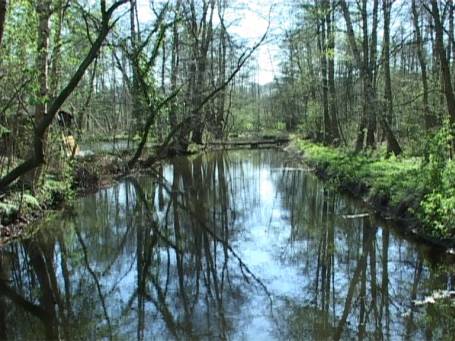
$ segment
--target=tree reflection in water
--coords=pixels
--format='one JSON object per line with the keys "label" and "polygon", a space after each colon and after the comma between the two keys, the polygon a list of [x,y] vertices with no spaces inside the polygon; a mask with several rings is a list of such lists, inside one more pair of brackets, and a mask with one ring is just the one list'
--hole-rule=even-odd
{"label": "tree reflection in water", "polygon": [[371,217],[344,219],[342,214],[353,214],[363,210],[358,204],[335,192],[303,170],[295,169],[284,153],[273,151],[239,151],[226,153],[211,153],[191,159],[179,157],[156,169],[156,176],[126,179],[117,185],[76,201],[75,207],[44,221],[33,236],[7,246],[0,250],[0,338],[17,339],[153,339],[185,338],[204,339],[275,338],[279,339],[332,338],[372,338],[383,339],[450,336],[453,331],[454,309],[444,305],[411,310],[412,300],[421,298],[433,289],[446,289],[453,272],[451,264],[436,266],[423,250],[398,236]]}

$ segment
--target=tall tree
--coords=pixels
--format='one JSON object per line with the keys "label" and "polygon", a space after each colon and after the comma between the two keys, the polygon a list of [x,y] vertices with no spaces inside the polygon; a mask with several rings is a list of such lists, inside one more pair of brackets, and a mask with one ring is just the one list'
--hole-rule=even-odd
{"label": "tall tree", "polygon": [[[227,45],[228,35],[225,24],[225,12],[227,5],[226,0],[217,0],[218,14],[218,18],[220,22],[218,49],[217,68],[218,72],[217,79],[217,87],[221,86],[226,81],[227,51]],[[226,97],[227,89],[222,89],[216,98],[216,102],[214,106],[213,119],[212,117],[213,124],[214,136],[219,139],[223,138],[225,125]],[[212,66],[214,61],[212,59]]]}
{"label": "tall tree", "polygon": [[[348,40],[355,63],[360,73],[360,77],[362,81],[364,96],[363,111],[358,128],[356,143],[356,151],[362,150],[364,146],[365,134],[367,129],[370,130],[374,124],[369,122],[375,119],[375,115],[376,95],[373,87],[372,70],[370,67],[369,48],[368,28],[367,5],[366,0],[362,0],[361,9],[362,17],[363,37],[362,42],[363,58],[358,46],[353,26],[349,8],[345,0],[341,0],[340,3],[347,27]],[[370,132],[370,138],[368,143],[372,144],[371,135],[374,132]]]}
{"label": "tall tree", "polygon": [[[195,64],[190,67],[192,80],[194,87],[191,91],[191,106],[193,109],[199,107],[204,95],[204,91],[207,78],[207,60],[209,48],[213,35],[213,20],[215,0],[203,0],[202,16],[199,22],[197,16],[195,0],[191,0],[190,5],[190,15],[187,22],[190,33],[193,38],[192,45],[192,55]],[[202,145],[202,138],[205,124],[203,121],[203,107],[200,112],[193,112],[192,123],[192,142]]]}
{"label": "tall tree", "polygon": [[[52,12],[51,8],[52,2],[51,0],[44,0],[36,2],[36,12],[38,19],[37,53],[36,64],[38,86],[36,95],[37,101],[35,108],[35,125],[38,125],[46,114],[49,100],[49,60],[50,20]],[[33,173],[31,181],[34,189],[41,173],[40,167],[37,167]],[[43,132],[40,143],[43,147],[43,158],[45,157],[45,153],[47,137],[47,127]]]}
{"label": "tall tree", "polygon": [[[177,0],[174,9],[174,21],[172,27],[172,38],[171,61],[171,71],[170,80],[171,92],[175,92],[177,89],[177,79],[179,71],[180,62],[179,53],[180,55],[179,30],[179,15],[181,0]],[[177,125],[177,103],[175,98],[172,102],[171,107],[169,113],[169,120],[171,129],[175,129]]]}
{"label": "tall tree", "polygon": [[54,11],[57,15],[55,27],[54,32],[52,32],[53,38],[53,48],[51,52],[52,53],[50,62],[49,81],[49,89],[50,97],[56,97],[57,93],[60,82],[61,76],[62,50],[62,33],[64,21],[67,10],[69,6],[69,0],[57,0],[54,6]]}
{"label": "tall tree", "polygon": [[0,0],[0,46],[1,48],[3,36],[5,23],[6,19],[7,4],[7,0]]}
{"label": "tall tree", "polygon": [[109,7],[106,6],[106,0],[100,0],[101,17],[101,21],[98,26],[97,36],[86,55],[80,63],[76,71],[71,76],[67,83],[52,102],[48,106],[41,118],[35,125],[32,144],[30,154],[28,158],[13,169],[0,179],[0,192],[5,192],[9,185],[22,176],[42,165],[45,159],[45,142],[44,137],[48,129],[60,108],[73,92],[84,75],[86,71],[99,52],[108,34],[118,20],[111,20],[117,8],[126,3],[129,0],[120,0],[116,1]]}
{"label": "tall tree", "polygon": [[202,144],[203,133],[205,128],[206,120],[204,113],[204,98],[206,95],[208,76],[207,68],[208,66],[208,54],[210,45],[213,41],[213,20],[215,4],[215,0],[204,0],[201,2],[193,0],[186,2],[181,2],[181,13],[189,46],[188,52],[188,61],[185,66],[187,74],[186,101],[188,104],[186,106],[184,122],[178,132],[178,134],[174,140],[174,148],[178,151],[185,151],[191,141],[198,144]]}
{"label": "tall tree", "polygon": [[[135,31],[135,14],[136,10],[135,3],[132,2],[130,7],[131,29],[131,51],[124,51],[130,56],[133,70],[133,80],[130,86],[132,97],[138,107],[133,110],[138,110],[142,117],[136,117],[138,127],[137,130],[141,137],[140,142],[133,156],[128,162],[128,167],[132,168],[140,157],[147,142],[150,129],[155,122],[158,115],[163,106],[172,100],[177,95],[174,93],[170,94],[167,98],[160,102],[157,97],[157,87],[155,83],[154,78],[149,76],[157,60],[160,48],[163,44],[166,31],[173,24],[165,24],[164,20],[168,10],[169,3],[164,4],[157,16],[155,23],[145,39],[141,39],[141,34]],[[126,69],[122,72],[126,75]],[[147,53],[149,47],[151,52]]]}
{"label": "tall tree", "polygon": [[[350,13],[348,6],[345,0],[340,1],[340,3],[348,30],[348,38],[352,53],[353,53],[355,62],[360,73],[360,77],[362,81],[364,102],[363,103],[364,110],[359,127],[356,144],[356,151],[360,151],[364,146],[365,130],[367,130],[366,142],[366,146],[373,147],[375,142],[374,135],[376,128],[377,110],[377,106],[375,84],[376,60],[376,50],[377,20],[378,4],[377,0],[373,3],[373,25],[371,37],[371,46],[369,45],[368,28],[367,1],[363,0],[361,6],[362,27],[363,35],[362,41],[363,59],[357,44]],[[379,120],[384,129],[390,149],[396,154],[400,153],[401,149],[392,131],[384,117],[380,116]]]}
{"label": "tall tree", "polygon": [[[368,33],[368,0],[363,0],[361,13],[363,22],[362,23],[364,35],[363,34],[364,60],[365,66],[367,70],[369,86],[373,89],[373,93],[376,100],[376,92],[377,62],[376,58],[377,50],[377,38],[378,12],[379,0],[373,0],[372,23],[372,28],[370,37]],[[375,135],[377,123],[377,103],[370,103],[371,106],[368,111],[367,147],[375,147]]]}
{"label": "tall tree", "polygon": [[131,47],[130,54],[132,75],[131,77],[130,92],[132,100],[132,115],[135,120],[135,122],[132,133],[135,134],[139,131],[143,123],[142,106],[143,108],[143,100],[139,82],[139,72],[138,68],[140,64],[140,55],[139,46],[141,38],[140,31],[136,18],[137,18],[137,0],[130,0],[130,33]]}
{"label": "tall tree", "polygon": [[328,2],[329,1],[325,0],[320,3],[315,2],[316,9],[317,15],[316,13],[317,33],[318,49],[320,60],[321,75],[322,95],[323,118],[324,128],[323,134],[324,136],[324,142],[329,143],[332,141],[331,127],[331,123],[329,109],[329,102],[327,66],[327,55],[326,24],[327,12],[329,11]]}
{"label": "tall tree", "polygon": [[431,113],[429,105],[429,91],[427,69],[427,64],[424,45],[423,44],[421,29],[419,22],[420,15],[416,4],[416,0],[412,0],[412,15],[416,41],[417,55],[420,67],[422,84],[423,88],[423,105],[425,125],[426,130],[429,131],[435,124],[433,115]]}
{"label": "tall tree", "polygon": [[[336,8],[336,0],[331,0],[331,7],[326,14],[327,36],[327,47],[328,79],[330,110],[331,118],[330,116],[331,128],[332,142],[339,143],[340,135],[338,119],[337,97],[336,93],[335,80],[335,26],[334,28],[335,23],[334,16]],[[330,5],[327,5],[328,8]]]}
{"label": "tall tree", "polygon": [[389,154],[393,152],[396,156],[401,153],[401,148],[391,131],[391,127],[393,116],[393,102],[391,78],[390,65],[390,16],[393,0],[383,0],[384,29],[383,46],[383,58],[384,80],[384,95],[386,110],[386,115],[380,118],[387,137],[387,150]]}
{"label": "tall tree", "polygon": [[445,96],[447,108],[449,116],[450,122],[453,126],[455,123],[455,97],[453,91],[449,61],[447,58],[446,51],[444,47],[444,26],[440,15],[439,8],[437,0],[431,0],[431,11],[430,11],[434,21],[435,35],[436,50],[439,60],[441,70],[441,74],[443,86],[443,91]]}

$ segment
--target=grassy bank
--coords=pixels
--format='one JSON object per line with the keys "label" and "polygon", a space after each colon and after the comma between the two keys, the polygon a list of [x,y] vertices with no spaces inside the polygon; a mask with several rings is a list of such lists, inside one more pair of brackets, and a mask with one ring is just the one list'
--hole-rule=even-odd
{"label": "grassy bank", "polygon": [[[443,146],[436,143],[424,157],[386,157],[379,152],[358,154],[343,148],[335,148],[313,143],[294,136],[290,148],[303,156],[307,164],[314,168],[318,174],[336,187],[364,200],[383,215],[404,224],[421,237],[448,245],[455,245],[455,162],[445,156]],[[124,173],[127,155],[119,156],[106,154],[94,156],[76,161],[62,171],[52,175],[47,175],[39,192],[33,195],[27,191],[23,192],[19,188],[0,199],[0,243],[2,238],[17,235],[28,222],[40,216],[45,210],[52,209],[70,200],[79,193],[87,193],[110,184]],[[140,160],[136,171],[146,170],[151,164],[145,158]],[[201,148],[195,148],[196,153]]]}
{"label": "grassy bank", "polygon": [[293,148],[303,155],[306,163],[315,169],[316,173],[338,188],[349,192],[355,196],[362,198],[382,214],[396,221],[403,222],[421,237],[449,245],[455,245],[455,163],[451,161],[444,161],[435,154],[429,154],[426,158],[406,157],[380,157],[379,153],[361,154],[355,154],[345,149],[325,146],[298,138],[293,138]]}

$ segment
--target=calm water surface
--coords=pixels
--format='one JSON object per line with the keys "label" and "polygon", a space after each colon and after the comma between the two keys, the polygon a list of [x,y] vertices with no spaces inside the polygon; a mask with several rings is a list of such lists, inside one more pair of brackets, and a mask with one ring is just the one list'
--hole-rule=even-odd
{"label": "calm water surface", "polygon": [[114,144],[112,141],[100,141],[84,142],[79,145],[80,151],[82,155],[90,153],[98,154],[107,152],[112,153],[116,152],[123,151],[134,148],[135,144],[134,142],[123,139],[117,139]]}
{"label": "calm water surface", "polygon": [[[118,139],[113,141],[115,142],[109,141],[99,141],[83,142],[79,145],[80,151],[80,155],[100,154],[105,153],[116,153],[125,151],[130,150],[135,150],[137,143],[133,141],[129,141],[126,139]],[[154,145],[151,143],[147,143],[145,147],[151,147]]]}
{"label": "calm water surface", "polygon": [[41,339],[126,340],[197,339],[259,340],[354,339],[451,339],[455,332],[455,307],[449,303],[413,308],[412,301],[430,295],[434,290],[453,289],[454,266],[432,250],[418,246],[404,239],[373,217],[345,218],[366,211],[361,205],[334,191],[289,159],[285,153],[272,150],[211,153],[193,158],[174,158],[155,171],[157,175],[127,179],[110,188],[77,200],[73,209],[48,216],[33,236],[0,249],[0,338],[28,340]]}

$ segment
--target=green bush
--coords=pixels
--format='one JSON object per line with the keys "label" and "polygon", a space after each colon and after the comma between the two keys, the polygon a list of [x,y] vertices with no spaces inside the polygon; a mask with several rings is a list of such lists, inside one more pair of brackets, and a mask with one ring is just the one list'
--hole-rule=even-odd
{"label": "green bush", "polygon": [[428,232],[437,237],[447,237],[451,238],[455,237],[455,161],[451,159],[452,154],[453,138],[447,122],[434,137],[430,142],[426,148],[425,161],[422,168],[423,179],[428,190],[421,203],[421,207],[420,216],[423,221]]}

